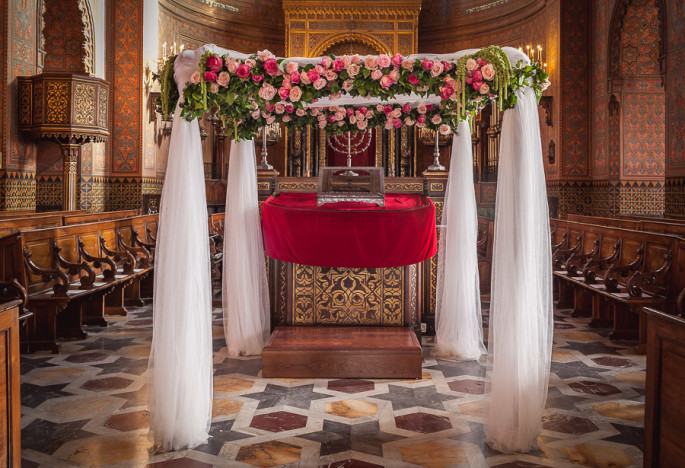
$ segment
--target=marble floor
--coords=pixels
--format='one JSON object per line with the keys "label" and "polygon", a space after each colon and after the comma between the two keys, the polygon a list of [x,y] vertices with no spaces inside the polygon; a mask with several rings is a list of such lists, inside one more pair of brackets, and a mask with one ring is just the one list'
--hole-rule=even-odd
{"label": "marble floor", "polygon": [[548,402],[538,450],[527,454],[501,455],[484,445],[484,366],[476,362],[453,362],[430,358],[430,342],[425,345],[422,380],[302,380],[261,378],[261,358],[228,359],[225,354],[220,309],[214,312],[215,361],[213,421],[210,442],[193,450],[170,453],[154,453],[149,435],[146,401],[146,369],[151,337],[151,306],[132,310],[127,318],[112,317],[109,328],[92,328],[86,341],[65,344],[59,355],[37,354],[22,356],[22,466],[52,468],[90,466],[180,468],[239,467],[335,467],[339,468],[414,467],[483,467],[516,468],[585,466],[619,468],[642,465],[645,370],[645,356],[634,355],[631,347],[610,342],[606,331],[586,329],[587,319],[570,318],[568,310],[556,310],[555,342]]}

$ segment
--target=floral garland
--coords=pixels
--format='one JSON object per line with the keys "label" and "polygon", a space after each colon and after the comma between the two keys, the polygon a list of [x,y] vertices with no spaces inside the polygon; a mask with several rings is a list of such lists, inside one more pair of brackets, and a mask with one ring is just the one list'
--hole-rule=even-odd
{"label": "floral garland", "polygon": [[[429,59],[411,60],[398,54],[361,57],[357,55],[323,56],[320,63],[302,66],[291,59],[278,59],[266,49],[244,60],[206,52],[200,60],[200,70],[193,73],[184,90],[181,115],[187,119],[201,118],[208,111],[213,111],[234,134],[235,140],[252,138],[262,126],[276,122],[298,128],[313,125],[332,133],[363,130],[378,126],[388,129],[409,125],[435,130],[443,134],[455,131],[459,122],[474,115],[490,102],[496,101],[502,110],[513,107],[516,103],[514,91],[528,83],[533,87],[538,98],[549,84],[547,72],[537,63],[525,65],[521,61],[513,68],[502,48],[491,46],[472,55],[460,58],[456,63]],[[412,92],[424,98],[440,96],[440,104],[424,102],[414,106],[408,105],[345,106],[313,107],[305,106],[327,96],[333,102],[343,95],[381,98],[385,100]],[[160,78],[162,83],[161,104],[164,113],[174,108],[179,98],[173,94],[176,87],[172,73],[173,63],[167,62]]]}

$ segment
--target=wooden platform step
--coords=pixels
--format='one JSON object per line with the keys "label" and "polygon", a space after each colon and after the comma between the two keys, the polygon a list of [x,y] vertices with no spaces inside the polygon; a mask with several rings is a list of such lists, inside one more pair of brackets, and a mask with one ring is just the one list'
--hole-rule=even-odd
{"label": "wooden platform step", "polygon": [[415,334],[409,327],[330,327],[280,326],[275,329],[263,350],[262,361],[262,375],[266,378],[421,378],[422,356],[420,344]]}

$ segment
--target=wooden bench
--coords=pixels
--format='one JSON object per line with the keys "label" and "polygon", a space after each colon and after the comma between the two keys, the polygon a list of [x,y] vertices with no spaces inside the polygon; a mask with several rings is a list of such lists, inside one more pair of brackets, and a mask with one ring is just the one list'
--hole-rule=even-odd
{"label": "wooden bench", "polygon": [[62,216],[57,215],[55,216],[43,216],[20,218],[14,218],[0,219],[0,238],[23,230],[30,230],[53,227],[61,226],[63,221]]}
{"label": "wooden bench", "polygon": [[28,307],[35,313],[28,333],[32,349],[47,349],[54,352],[58,351],[60,339],[81,339],[85,337],[81,324],[106,326],[105,313],[124,313],[125,287],[134,286],[152,271],[152,255],[136,236],[137,229],[156,229],[156,215],[117,220],[19,232],[0,239],[0,281],[9,282],[15,279],[26,292],[28,297]]}
{"label": "wooden bench", "polygon": [[644,339],[644,322],[640,320],[641,309],[646,306],[656,306],[675,312],[675,300],[678,294],[685,286],[681,262],[685,262],[685,242],[674,236],[576,222],[550,219],[551,227],[554,234],[553,268],[555,281],[559,294],[559,303],[562,307],[572,302],[574,306],[574,314],[578,315],[589,308],[592,316],[591,327],[612,326],[611,339]]}
{"label": "wooden bench", "polygon": [[22,211],[6,211],[0,212],[0,219],[11,219],[28,218],[32,218],[46,216],[60,216],[76,214],[85,214],[90,212],[86,210],[68,211],[56,211],[38,212],[27,210]]}
{"label": "wooden bench", "polygon": [[109,220],[113,220],[133,217],[141,214],[140,210],[134,209],[130,210],[126,210],[95,213],[68,213],[63,216],[63,225],[84,224],[82,223],[99,222]]}
{"label": "wooden bench", "polygon": [[491,286],[491,276],[492,258],[494,234],[494,220],[479,216],[478,219],[478,233],[477,248],[479,272],[481,294],[489,294]]}
{"label": "wooden bench", "polygon": [[596,224],[606,226],[610,226],[641,231],[652,232],[675,235],[685,239],[685,220],[665,220],[662,218],[643,218],[639,219],[595,217],[591,216],[568,214],[568,220],[591,224]]}

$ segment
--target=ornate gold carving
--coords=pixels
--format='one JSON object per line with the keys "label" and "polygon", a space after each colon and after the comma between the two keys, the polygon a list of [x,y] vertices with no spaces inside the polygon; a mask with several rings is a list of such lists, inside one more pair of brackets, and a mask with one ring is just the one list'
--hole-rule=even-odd
{"label": "ornate gold carving", "polygon": [[91,84],[76,82],[74,85],[74,111],[73,122],[78,125],[87,125],[91,126],[95,125],[96,113],[95,102],[96,86]]}
{"label": "ornate gold carving", "polygon": [[382,161],[383,149],[383,135],[384,131],[382,126],[377,126],[374,130],[376,138],[375,139],[375,167],[383,167]]}
{"label": "ornate gold carving", "polygon": [[317,182],[284,182],[278,181],[278,191],[303,192],[315,192],[317,188]]}
{"label": "ornate gold carving", "polygon": [[43,117],[43,83],[34,83],[33,86],[33,101],[32,99],[33,111],[32,109],[33,116],[32,123],[36,124],[41,122]]}
{"label": "ornate gold carving", "polygon": [[[438,253],[430,259],[430,276],[429,280],[430,288],[430,310],[435,314],[436,306],[436,297],[437,289],[436,291],[438,263]],[[433,200],[436,212],[436,221],[438,225],[442,221],[443,201],[439,201]],[[437,233],[437,237],[438,247],[440,244],[440,231],[438,228]]]}
{"label": "ornate gold carving", "polygon": [[327,165],[326,156],[326,146],[327,148],[326,141],[327,135],[325,129],[320,129],[319,132],[319,142],[318,146],[319,152],[319,167],[324,167]]}
{"label": "ornate gold carving", "polygon": [[269,190],[270,186],[269,182],[259,182],[258,181],[257,186],[258,191],[265,191]]}
{"label": "ornate gold carving", "polygon": [[409,266],[410,280],[410,300],[409,304],[411,309],[411,319],[409,323],[414,324],[418,324],[420,321],[418,315],[418,265],[414,264]]}
{"label": "ornate gold carving", "polygon": [[401,7],[387,7],[381,4],[376,5],[372,4],[356,5],[343,5],[308,7],[284,2],[284,9],[286,20],[310,18],[313,19],[333,19],[342,17],[347,18],[351,16],[360,19],[370,19],[393,20],[401,19],[406,20],[413,20],[418,17],[420,9],[420,3],[418,0],[415,5],[403,8]]}
{"label": "ornate gold carving", "polygon": [[407,177],[407,170],[409,167],[409,161],[408,159],[411,154],[408,145],[408,128],[406,125],[401,127],[400,134],[400,177]]}
{"label": "ornate gold carving", "polygon": [[69,123],[70,89],[69,83],[65,82],[48,82],[47,87],[47,103],[46,122],[51,123]]}
{"label": "ornate gold carving", "polygon": [[404,321],[403,311],[404,297],[403,283],[404,279],[404,268],[368,269],[330,268],[294,265],[293,297],[294,301],[293,312],[293,324],[323,324],[402,325]]}
{"label": "ornate gold carving", "polygon": [[499,6],[509,3],[512,0],[496,0],[485,4],[465,9],[465,12],[467,15],[481,12]]}
{"label": "ornate gold carving", "polygon": [[423,183],[421,182],[402,183],[398,182],[385,182],[385,188],[386,192],[391,193],[423,193]]}
{"label": "ornate gold carving", "polygon": [[430,186],[430,191],[433,192],[440,192],[444,191],[444,183],[440,183],[442,182],[438,183],[431,183]]}
{"label": "ornate gold carving", "polygon": [[288,264],[284,262],[278,262],[279,268],[279,277],[280,283],[279,292],[280,310],[279,324],[284,325],[287,323],[287,270]]}
{"label": "ornate gold carving", "polygon": [[98,125],[103,128],[108,128],[108,107],[109,91],[105,86],[100,86],[98,89],[99,94],[98,99]]}

